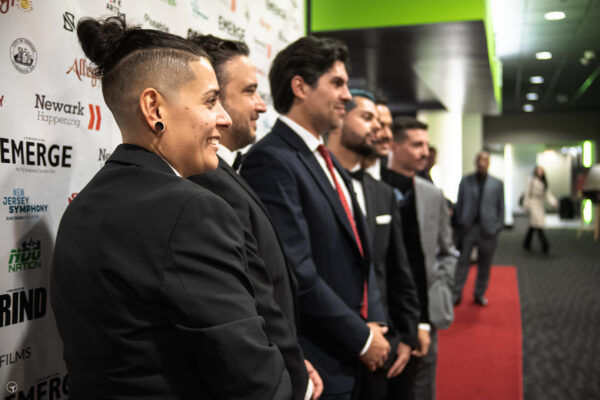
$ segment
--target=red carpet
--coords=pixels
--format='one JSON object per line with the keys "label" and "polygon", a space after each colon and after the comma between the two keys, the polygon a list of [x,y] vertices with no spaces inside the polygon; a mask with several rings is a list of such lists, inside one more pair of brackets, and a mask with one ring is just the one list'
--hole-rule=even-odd
{"label": "red carpet", "polygon": [[498,400],[523,400],[522,369],[522,335],[520,305],[516,271],[515,267],[496,267],[492,268],[490,282],[486,295],[490,303],[486,308],[473,304],[473,292],[476,270],[472,266],[463,293],[463,299],[460,305],[455,308],[455,319],[451,327],[447,330],[439,332],[439,350],[437,376],[437,400],[470,400],[475,399]]}

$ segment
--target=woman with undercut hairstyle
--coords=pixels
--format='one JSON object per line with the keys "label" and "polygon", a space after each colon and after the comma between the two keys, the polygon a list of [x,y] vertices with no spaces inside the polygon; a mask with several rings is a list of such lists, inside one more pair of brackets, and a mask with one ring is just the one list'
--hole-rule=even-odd
{"label": "woman with undercut hairstyle", "polygon": [[169,33],[126,26],[124,16],[102,20],[84,19],[79,22],[77,32],[85,55],[96,64],[96,76],[101,79],[104,98],[121,132],[123,140],[103,167],[67,207],[58,230],[51,273],[53,310],[64,345],[64,358],[69,371],[70,399],[290,399],[291,383],[279,350],[267,341],[263,328],[263,320],[257,315],[252,287],[247,277],[242,226],[231,208],[221,199],[199,186],[183,178],[215,169],[218,163],[216,152],[221,131],[232,124],[218,100],[219,88],[213,69],[205,53],[189,41]]}

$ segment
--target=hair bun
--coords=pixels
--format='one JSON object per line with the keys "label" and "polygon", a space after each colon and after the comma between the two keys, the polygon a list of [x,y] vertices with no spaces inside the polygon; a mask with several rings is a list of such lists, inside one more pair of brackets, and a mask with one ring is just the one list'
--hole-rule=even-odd
{"label": "hair bun", "polygon": [[114,66],[114,53],[123,37],[125,36],[128,30],[126,24],[124,14],[119,16],[109,17],[104,20],[97,20],[90,18],[83,18],[78,22],[77,29],[77,34],[83,50],[85,54],[96,66],[96,75],[101,76],[108,70]]}

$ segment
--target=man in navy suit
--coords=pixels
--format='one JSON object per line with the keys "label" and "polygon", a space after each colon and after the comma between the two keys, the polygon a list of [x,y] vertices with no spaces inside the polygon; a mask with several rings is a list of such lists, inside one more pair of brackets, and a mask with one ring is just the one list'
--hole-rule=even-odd
{"label": "man in navy suit", "polygon": [[[297,310],[297,285],[293,272],[287,263],[281,243],[266,209],[256,194],[236,171],[237,167],[236,160],[240,159],[240,149],[254,142],[256,137],[256,122],[260,114],[266,111],[266,106],[257,91],[256,67],[249,61],[249,50],[246,43],[222,39],[211,35],[195,36],[190,39],[210,55],[220,88],[220,100],[232,119],[232,125],[222,131],[218,150],[219,164],[217,170],[189,177],[192,181],[220,196],[233,208],[244,227],[245,248],[248,261],[248,271],[254,288],[258,312],[265,320],[265,331],[269,340],[280,350],[291,379],[293,388],[293,400],[302,400],[309,397],[318,398],[322,390],[322,382],[309,362],[305,361],[298,341],[296,324]],[[313,380],[309,382],[307,367]]]}
{"label": "man in navy suit", "polygon": [[243,162],[241,174],[259,195],[269,211],[281,238],[285,252],[298,280],[300,305],[300,342],[307,358],[315,365],[324,381],[324,399],[351,399],[362,360],[372,371],[383,365],[391,348],[383,335],[388,329],[375,322],[385,320],[369,259],[370,253],[365,223],[354,195],[349,177],[334,157],[325,149],[322,135],[341,125],[346,102],[352,99],[347,86],[347,46],[335,39],[304,37],[291,44],[277,55],[270,70],[269,77],[274,106],[281,116],[269,134],[252,148]]}

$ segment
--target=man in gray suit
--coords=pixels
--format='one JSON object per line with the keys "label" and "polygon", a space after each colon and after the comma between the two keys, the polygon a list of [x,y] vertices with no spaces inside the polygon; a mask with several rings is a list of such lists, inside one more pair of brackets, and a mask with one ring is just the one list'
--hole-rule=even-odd
{"label": "man in gray suit", "polygon": [[413,350],[411,359],[402,374],[388,382],[388,399],[411,399],[428,400],[435,399],[435,380],[437,356],[437,329],[443,329],[449,326],[453,318],[451,289],[458,255],[453,243],[447,206],[443,193],[430,182],[416,175],[416,172],[423,169],[428,158],[428,140],[427,125],[422,123],[411,117],[397,117],[393,123],[392,160],[390,169],[382,169],[382,179],[395,188],[396,195],[401,204],[404,243],[417,289],[421,309],[418,333],[418,348]]}
{"label": "man in gray suit", "polygon": [[459,248],[461,252],[456,271],[453,298],[456,305],[460,303],[462,296],[462,292],[468,273],[472,249],[476,246],[478,250],[478,270],[474,294],[475,302],[482,306],[487,306],[488,300],[484,295],[488,285],[492,258],[496,247],[498,234],[503,227],[504,217],[504,193],[503,182],[487,174],[491,155],[486,151],[480,151],[477,155],[475,160],[476,172],[463,177],[459,186],[458,200],[455,206],[456,218],[458,229],[457,235]]}

